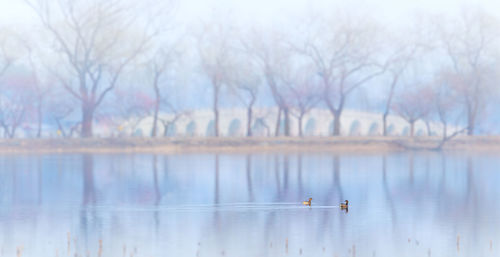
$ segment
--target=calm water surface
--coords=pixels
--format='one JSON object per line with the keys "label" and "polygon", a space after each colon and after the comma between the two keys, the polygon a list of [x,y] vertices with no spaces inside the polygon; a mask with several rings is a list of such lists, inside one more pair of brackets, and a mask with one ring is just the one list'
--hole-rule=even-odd
{"label": "calm water surface", "polygon": [[[178,155],[100,154],[5,155],[0,157],[0,256],[145,256],[384,256],[500,256],[500,154],[460,154],[399,153],[384,155],[280,154],[227,155],[199,154]],[[348,212],[340,210],[338,203],[346,199],[351,202]],[[300,201],[313,197],[313,207],[300,206]]]}

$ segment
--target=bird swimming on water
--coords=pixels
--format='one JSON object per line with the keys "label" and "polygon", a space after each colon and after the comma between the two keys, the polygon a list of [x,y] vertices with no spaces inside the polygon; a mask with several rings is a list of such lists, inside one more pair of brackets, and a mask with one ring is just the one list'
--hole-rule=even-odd
{"label": "bird swimming on water", "polygon": [[302,204],[305,205],[311,206],[312,197],[311,199],[310,197],[308,201],[303,201]]}
{"label": "bird swimming on water", "polygon": [[347,200],[345,200],[345,203],[340,203],[340,208],[343,209],[347,209],[348,207],[348,205],[349,201]]}

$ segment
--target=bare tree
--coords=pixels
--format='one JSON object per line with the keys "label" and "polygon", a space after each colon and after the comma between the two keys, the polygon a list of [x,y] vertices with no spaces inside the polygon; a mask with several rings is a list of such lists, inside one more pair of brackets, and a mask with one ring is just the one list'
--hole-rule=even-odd
{"label": "bare tree", "polygon": [[113,95],[114,99],[113,104],[114,110],[112,111],[115,115],[119,117],[116,124],[120,130],[125,129],[122,127],[125,123],[130,128],[132,134],[136,131],[141,122],[152,115],[154,111],[156,103],[155,98],[145,92],[141,86],[138,87],[132,87],[125,89],[116,90]]}
{"label": "bare tree", "polygon": [[159,121],[162,123],[163,127],[163,136],[166,137],[171,133],[171,128],[175,125],[178,120],[184,117],[192,115],[191,114],[191,112],[186,110],[181,110],[175,107],[167,102],[167,103],[164,104],[167,106],[169,114],[173,114],[172,118],[159,118]]}
{"label": "bare tree", "polygon": [[458,112],[459,107],[458,100],[457,92],[453,91],[453,81],[452,77],[455,76],[453,72],[442,71],[437,74],[432,90],[433,90],[433,97],[432,102],[434,102],[435,110],[436,114],[442,125],[442,136],[447,138],[448,134],[448,126],[452,119]]}
{"label": "bare tree", "polygon": [[385,100],[384,109],[382,116],[383,126],[383,135],[386,136],[388,135],[387,126],[387,118],[392,108],[393,100],[395,92],[397,87],[400,83],[401,78],[408,67],[410,63],[415,56],[418,49],[418,42],[408,42],[406,37],[405,39],[391,39],[391,43],[388,42],[391,47],[389,58],[387,62],[388,66],[387,69],[390,78],[389,87]]}
{"label": "bare tree", "polygon": [[340,18],[343,16],[339,15],[334,19],[325,19],[321,17],[315,17],[314,21],[306,25],[309,29],[303,44],[295,46],[296,50],[308,57],[315,66],[317,73],[321,76],[323,85],[323,99],[334,118],[334,128],[333,135],[340,135],[341,129],[341,116],[344,109],[347,98],[352,92],[373,78],[383,73],[385,68],[377,59],[377,54],[380,50],[380,42],[377,37],[379,29],[375,26],[375,22],[365,22],[359,19],[345,18]]}
{"label": "bare tree", "polygon": [[282,112],[284,116],[284,136],[290,136],[290,107],[289,100],[285,96],[288,86],[285,81],[286,76],[291,72],[291,60],[290,56],[292,53],[291,48],[286,44],[287,40],[284,34],[278,31],[253,31],[247,42],[243,42],[246,48],[257,61],[265,81],[278,108],[278,112],[274,136],[279,136],[281,128]]}
{"label": "bare tree", "polygon": [[[253,117],[253,108],[256,102],[260,82],[256,80],[252,81],[250,75],[249,78],[251,80],[244,82],[245,81],[236,82],[238,83],[237,88],[247,96],[247,100],[242,100],[247,103],[245,103],[247,110],[247,130],[246,134],[249,138],[253,135],[252,131]],[[240,97],[243,98],[245,97]]]}
{"label": "bare tree", "polygon": [[45,101],[46,103],[44,107],[45,111],[45,120],[51,124],[55,123],[56,127],[56,132],[58,136],[67,137],[79,136],[81,122],[78,118],[77,114],[78,110],[78,106],[75,106],[73,99],[66,97],[67,95],[66,91],[60,87],[55,87],[48,91],[47,95],[45,97]]}
{"label": "bare tree", "polygon": [[151,74],[152,78],[151,82],[154,90],[155,101],[154,101],[153,124],[151,134],[152,137],[156,137],[157,135],[159,117],[159,113],[162,102],[166,101],[162,95],[162,85],[165,84],[164,80],[168,75],[168,73],[171,69],[172,64],[175,57],[177,55],[173,46],[169,46],[167,47],[162,47],[158,49],[150,60],[148,60],[147,65],[148,74]]}
{"label": "bare tree", "polygon": [[214,136],[219,137],[219,105],[222,87],[227,84],[228,73],[232,66],[232,58],[233,46],[231,40],[233,38],[234,32],[233,28],[225,22],[214,21],[213,22],[202,24],[203,32],[197,35],[197,43],[201,66],[203,72],[208,79],[212,92],[212,108],[214,115]]}
{"label": "bare tree", "polygon": [[253,117],[253,108],[257,100],[257,96],[261,85],[261,78],[259,75],[257,64],[252,59],[249,53],[245,50],[235,51],[234,57],[235,61],[232,71],[228,75],[228,85],[231,92],[235,95],[245,104],[247,111],[247,118],[246,133],[247,137],[251,137],[253,135],[252,131]]}
{"label": "bare tree", "polygon": [[394,111],[409,123],[410,127],[410,136],[413,137],[414,135],[414,126],[417,121],[423,118],[428,115],[431,109],[431,104],[430,99],[432,99],[432,91],[430,87],[426,86],[420,86],[418,84],[416,89],[408,88],[399,95],[396,100],[393,107]]}
{"label": "bare tree", "polygon": [[57,126],[57,134],[65,138],[69,137],[70,139],[74,135],[78,135],[78,131],[80,127],[81,123],[79,122],[73,121],[69,118],[74,111],[75,111],[75,107],[71,104],[65,103],[61,104],[61,102],[57,101],[51,102],[50,100],[48,108],[49,113],[55,122]]}
{"label": "bare tree", "polygon": [[[166,18],[159,19],[159,23],[157,26],[160,32],[158,38],[153,46],[149,47],[145,54],[142,55],[143,59],[142,62],[146,68],[146,75],[153,88],[155,101],[154,103],[153,122],[151,133],[151,137],[156,137],[158,134],[158,126],[160,109],[167,101],[164,95],[166,89],[165,87],[172,78],[171,73],[177,68],[176,65],[180,59],[179,45],[183,37],[177,34],[184,34],[175,29],[172,18],[174,9],[173,8],[169,8],[159,12],[158,16]],[[167,6],[173,6],[173,2],[169,2]]]}
{"label": "bare tree", "polygon": [[439,22],[438,24],[441,37],[441,44],[450,61],[451,67],[454,72],[453,81],[453,87],[460,97],[462,105],[466,111],[467,121],[468,135],[474,135],[479,116],[484,110],[486,106],[486,101],[494,83],[495,71],[491,68],[496,66],[497,62],[495,55],[500,34],[500,28],[497,20],[492,17],[482,10],[474,9],[463,10],[460,19]]}
{"label": "bare tree", "polygon": [[[459,127],[460,119],[463,115],[462,111],[459,107],[458,95],[453,88],[453,80],[454,72],[443,70],[437,74],[432,88],[433,94],[430,101],[434,104],[432,110],[436,114],[442,125],[442,135],[441,140],[433,150],[441,150],[446,143],[458,135],[463,133],[468,130],[467,126],[463,127]],[[455,126],[452,133],[448,133],[448,127],[452,121],[454,121],[453,125]]]}
{"label": "bare tree", "polygon": [[20,125],[21,125],[25,118],[26,112],[26,106],[20,104],[16,104],[3,99],[0,102],[0,125],[4,131],[4,137],[9,138],[14,138],[16,134],[16,131]]}
{"label": "bare tree", "polygon": [[321,81],[318,81],[318,76],[307,67],[300,66],[300,68],[295,72],[292,80],[287,84],[290,85],[287,98],[290,99],[291,105],[295,110],[291,113],[298,119],[298,126],[299,136],[302,137],[303,135],[303,120],[304,116],[310,112],[321,100],[320,85]]}
{"label": "bare tree", "polygon": [[43,65],[35,52],[35,49],[33,49],[32,43],[26,43],[25,45],[27,50],[28,60],[29,65],[31,73],[32,80],[35,97],[35,106],[37,117],[37,133],[36,135],[39,139],[42,135],[42,126],[44,114],[44,107],[47,96],[50,94],[51,86],[54,82],[47,78],[44,78],[45,72]]}
{"label": "bare tree", "polygon": [[20,92],[15,92],[16,86],[13,86],[12,78],[6,78],[6,74],[8,70],[18,58],[12,54],[13,50],[12,46],[13,40],[16,36],[15,34],[3,28],[0,32],[0,77],[2,80],[0,83],[2,95],[0,95],[0,125],[4,130],[4,136],[12,138],[15,134],[17,128],[24,119],[26,105],[22,104],[22,99],[20,99]]}
{"label": "bare tree", "polygon": [[73,1],[25,0],[36,13],[54,41],[52,51],[60,57],[57,67],[54,67],[52,72],[58,77],[60,82],[67,91],[81,103],[81,137],[92,137],[92,127],[95,111],[102,103],[105,98],[116,86],[121,75],[127,66],[147,45],[156,33],[143,22],[148,18],[139,18],[136,13],[131,12],[135,10],[123,0],[114,0],[105,2],[94,0],[89,1],[77,0]]}
{"label": "bare tree", "polygon": [[0,33],[0,78],[5,74],[8,69],[14,62],[16,58],[10,53],[12,52],[11,45],[12,37],[14,37],[14,35],[8,31],[1,28]]}
{"label": "bare tree", "polygon": [[0,125],[4,131],[4,136],[10,138],[14,138],[16,134],[17,129],[25,122],[27,118],[31,118],[33,111],[34,94],[33,93],[33,85],[32,81],[24,77],[14,76],[9,76],[3,85],[0,97]]}

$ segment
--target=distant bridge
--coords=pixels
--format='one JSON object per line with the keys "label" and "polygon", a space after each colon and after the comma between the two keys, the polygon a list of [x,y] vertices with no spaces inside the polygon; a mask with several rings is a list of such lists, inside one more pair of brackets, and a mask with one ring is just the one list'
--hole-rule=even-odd
{"label": "distant bridge", "polygon": [[[215,136],[214,114],[211,110],[205,109],[203,110],[196,110],[177,118],[172,114],[159,114],[162,120],[171,121],[168,126],[162,126],[161,122],[158,122],[158,135],[189,137]],[[341,136],[374,136],[383,134],[382,114],[350,110],[345,110],[341,117]],[[242,108],[238,109],[220,109],[219,135],[223,137],[242,137],[246,135],[247,119],[247,109]],[[328,136],[333,134],[334,126],[332,113],[324,109],[313,109],[302,120],[302,130],[304,136]],[[274,136],[278,112],[278,108],[254,108],[253,115],[252,130],[254,136]],[[116,136],[120,134],[136,136],[150,136],[154,117],[146,117],[139,120],[132,119],[124,123],[119,130],[113,129],[96,129],[96,134],[103,136]],[[387,119],[388,135],[403,136],[410,134],[410,126],[403,118],[390,114]],[[424,121],[416,121],[414,132],[415,136],[425,136],[429,132]],[[298,120],[295,116],[290,115],[290,130],[291,136],[299,136]],[[442,135],[442,125],[434,122],[429,122],[431,135]],[[284,134],[284,118],[282,114],[280,134]],[[449,132],[454,132],[453,128],[449,128]]]}

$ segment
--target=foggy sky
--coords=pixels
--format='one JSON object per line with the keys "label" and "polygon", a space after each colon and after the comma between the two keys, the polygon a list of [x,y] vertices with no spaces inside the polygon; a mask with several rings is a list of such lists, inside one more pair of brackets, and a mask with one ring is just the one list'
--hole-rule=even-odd
{"label": "foggy sky", "polygon": [[[379,18],[394,21],[404,20],[409,14],[421,11],[441,13],[454,13],[469,5],[478,5],[488,10],[498,17],[500,17],[500,1],[492,0],[351,0],[347,1],[343,0],[182,0],[178,2],[178,9],[176,15],[180,21],[195,21],[212,14],[214,11],[219,12],[224,12],[244,21],[251,22],[257,21],[265,23],[276,20],[293,18],[293,16],[308,10],[329,10],[338,7],[344,8],[350,10],[355,10],[361,15],[369,14]],[[23,0],[0,0],[0,25],[9,25],[21,23],[32,23],[38,21],[33,13],[26,5]]]}
{"label": "foggy sky", "polygon": [[[286,26],[288,21],[291,25],[294,18],[303,15],[309,11],[329,13],[334,13],[336,9],[346,10],[360,17],[367,15],[379,19],[388,25],[410,22],[414,14],[421,12],[437,14],[456,14],[468,6],[481,7],[500,19],[500,1],[496,0],[177,0],[178,4],[174,14],[178,24],[198,23],[200,20],[212,18],[215,12],[220,17],[240,21],[247,24],[260,23],[265,26],[277,22],[281,22]],[[39,23],[39,19],[31,9],[25,4],[24,0],[0,0],[0,26],[14,29],[18,26],[28,25],[18,31],[26,31],[26,28],[31,29],[30,25]],[[183,92],[188,91],[193,93],[188,97],[179,92],[177,87],[170,93],[174,98],[169,100],[174,103],[181,102],[194,108],[210,106],[211,99],[205,96],[209,94],[210,88],[198,86],[199,82],[195,83],[185,83],[189,86],[181,88]],[[377,99],[367,100],[368,96],[376,96],[378,92],[367,92],[368,90],[357,90],[352,97],[348,99],[349,108],[372,110],[377,110]],[[261,90],[258,99],[258,106],[274,105],[269,94],[265,95]],[[495,115],[490,115],[491,123],[495,125],[496,129],[490,128],[490,130],[498,130],[496,125],[500,123],[500,119]],[[220,106],[233,106],[232,102],[228,103],[223,99]],[[234,101],[232,98],[226,101]],[[159,0],[147,0],[151,1],[161,1]]]}

